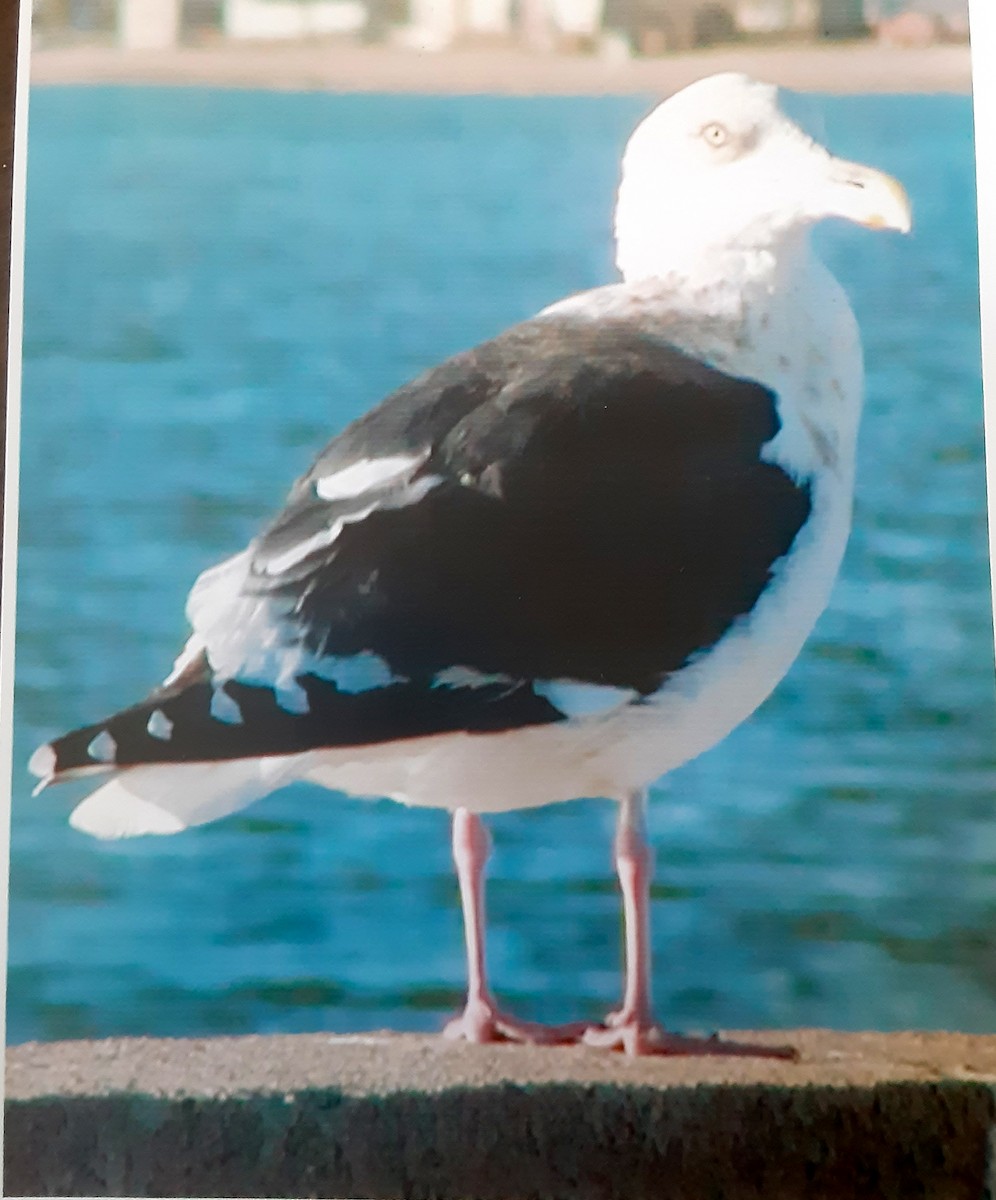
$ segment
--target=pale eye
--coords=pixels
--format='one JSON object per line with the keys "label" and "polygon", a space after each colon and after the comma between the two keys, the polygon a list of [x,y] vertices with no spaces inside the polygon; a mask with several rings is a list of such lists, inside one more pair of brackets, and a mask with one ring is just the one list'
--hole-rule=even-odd
{"label": "pale eye", "polygon": [[720,123],[713,122],[706,125],[701,131],[701,135],[708,145],[714,148],[718,148],[723,146],[729,141],[729,134],[727,129]]}

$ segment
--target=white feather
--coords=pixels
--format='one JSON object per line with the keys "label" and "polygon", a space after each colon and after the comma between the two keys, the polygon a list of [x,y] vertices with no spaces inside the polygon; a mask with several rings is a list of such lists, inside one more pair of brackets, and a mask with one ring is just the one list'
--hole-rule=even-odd
{"label": "white feather", "polygon": [[151,714],[147,723],[147,731],[149,735],[163,741],[167,741],[171,738],[173,730],[173,723],[162,710],[156,709]]}
{"label": "white feather", "polygon": [[172,669],[163,682],[163,687],[170,687],[180,675],[194,663],[204,651],[204,644],[201,638],[194,634],[186,642],[180,654],[175,661]]}
{"label": "white feather", "polygon": [[101,763],[112,763],[116,760],[117,746],[112,735],[107,730],[103,730],[92,739],[87,748],[87,753],[91,759]]}
{"label": "white feather", "polygon": [[395,455],[376,459],[364,458],[315,481],[315,489],[318,496],[327,501],[332,501],[356,497],[367,491],[397,480],[423,462],[427,456],[423,453],[417,456],[405,455]]}
{"label": "white feather", "polygon": [[379,505],[375,502],[361,509],[337,519],[330,525],[316,532],[306,539],[290,547],[287,551],[266,561],[263,568],[266,574],[275,575],[281,574],[316,551],[330,545],[336,540],[347,525],[358,523],[366,519]]}
{"label": "white feather", "polygon": [[297,715],[307,715],[310,711],[310,705],[306,691],[299,684],[293,683],[288,686],[279,679],[274,689],[274,695],[277,705],[286,712]]}
{"label": "white feather", "polygon": [[[148,834],[169,834],[178,832],[186,828],[184,823],[168,811],[133,794],[125,785],[125,776],[111,781],[78,805],[69,818],[70,825],[80,831],[106,840]],[[141,773],[158,768],[138,768],[135,773]]]}
{"label": "white feather", "polygon": [[30,773],[44,781],[48,780],[55,772],[57,761],[57,756],[51,744],[46,743],[39,746],[32,754],[28,763],[28,769]]}
{"label": "white feather", "polygon": [[405,677],[394,674],[386,660],[374,653],[367,651],[353,655],[340,657],[334,656],[318,659],[315,663],[315,674],[334,683],[338,691],[353,694],[388,686],[393,683],[404,682]]}
{"label": "white feather", "polygon": [[[344,671],[346,681],[340,690],[357,691],[395,681],[388,668],[370,672],[372,656],[362,652],[353,659],[317,656],[308,651],[300,635],[300,625],[293,612],[294,602],[285,596],[260,595],[246,586],[255,550],[251,547],[202,573],[193,586],[187,602],[187,616],[195,632],[187,646],[205,649],[216,685],[234,679],[245,683],[292,690],[299,675],[314,674],[337,681]],[[417,503],[443,480],[432,474],[377,498],[373,503],[343,517],[270,562],[268,570],[285,569],[315,549],[332,543],[346,525],[362,521],[375,510],[397,508]],[[281,697],[280,704],[291,711],[304,711],[303,696]],[[362,674],[359,684],[352,681],[357,669]]]}
{"label": "white feather", "polygon": [[122,772],[80,803],[70,816],[70,824],[76,829],[102,839],[112,839],[152,834],[169,834],[218,819],[239,810],[294,778],[297,767],[297,757],[286,757],[206,763],[163,764],[133,767]]}
{"label": "white feather", "polygon": [[555,680],[551,681],[534,681],[533,690],[537,695],[545,698],[567,717],[577,718],[604,714],[633,701],[638,696],[634,690],[606,685],[591,684],[575,680]]}
{"label": "white feather", "polygon": [[378,496],[365,507],[339,517],[326,527],[264,563],[263,569],[266,574],[273,575],[281,574],[320,549],[330,546],[337,540],[345,527],[362,522],[375,511],[401,508],[418,502],[443,480],[438,476],[427,476],[393,493]]}
{"label": "white feather", "polygon": [[214,687],[210,704],[210,714],[212,718],[222,723],[232,725],[243,725],[243,717],[241,709],[237,701],[226,693],[221,687]]}
{"label": "white feather", "polygon": [[509,675],[498,673],[485,673],[469,667],[456,665],[437,672],[432,681],[432,687],[468,688],[475,689],[498,684],[514,685],[518,682]]}

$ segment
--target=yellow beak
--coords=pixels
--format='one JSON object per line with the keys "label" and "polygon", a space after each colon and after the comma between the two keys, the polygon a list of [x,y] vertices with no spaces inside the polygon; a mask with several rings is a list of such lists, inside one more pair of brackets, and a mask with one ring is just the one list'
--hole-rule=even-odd
{"label": "yellow beak", "polygon": [[830,157],[821,190],[820,206],[825,216],[838,216],[870,228],[909,233],[912,225],[912,208],[907,192],[899,181],[885,173],[863,165]]}

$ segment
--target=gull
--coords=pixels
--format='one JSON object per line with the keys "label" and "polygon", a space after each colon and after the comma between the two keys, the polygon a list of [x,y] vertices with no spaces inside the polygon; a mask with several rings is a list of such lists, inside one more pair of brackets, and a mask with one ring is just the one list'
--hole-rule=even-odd
{"label": "gull", "polygon": [[[682,1037],[659,1024],[652,1005],[649,918],[652,859],[644,824],[650,783],[713,746],[753,713],[787,672],[829,598],[849,533],[863,377],[859,330],[844,291],[812,250],[815,224],[836,217],[875,229],[909,231],[911,206],[900,184],[879,171],[834,157],[788,118],[775,87],[726,73],[700,81],[662,103],[637,127],[625,150],[614,220],[619,282],[568,298],[403,385],[332,440],[292,488],[284,507],[244,549],[197,579],[187,605],[190,639],[166,680],[141,702],[40,747],[30,764],[43,783],[97,773],[110,775],[70,816],[74,827],[101,838],[170,833],[223,817],[290,781],[308,780],[336,792],[449,810],[465,922],[469,982],[466,1006],[445,1032],[471,1041],[584,1042],[631,1053],[791,1053],[791,1049]],[[626,919],[623,1005],[599,1025],[540,1026],[503,1013],[488,983],[485,953],[484,876],[490,845],[482,815],[600,796],[619,803],[614,851]]]}

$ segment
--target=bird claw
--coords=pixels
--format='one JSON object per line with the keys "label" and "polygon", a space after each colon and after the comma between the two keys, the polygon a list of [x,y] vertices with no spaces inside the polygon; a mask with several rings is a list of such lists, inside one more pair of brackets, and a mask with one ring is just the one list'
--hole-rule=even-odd
{"label": "bird claw", "polygon": [[550,1026],[518,1019],[501,1012],[496,1005],[487,1001],[468,1001],[463,1013],[449,1021],[443,1031],[443,1037],[452,1040],[463,1040],[475,1044],[506,1042],[535,1045],[559,1045],[579,1042],[590,1027],[587,1022],[575,1022],[558,1026]]}
{"label": "bird claw", "polygon": [[584,1045],[603,1049],[618,1050],[630,1056],[723,1056],[772,1058],[797,1062],[799,1054],[792,1046],[737,1042],[721,1039],[717,1033],[707,1037],[690,1037],[669,1032],[656,1023],[637,1020],[621,1012],[609,1014],[603,1026],[588,1027],[581,1040]]}

